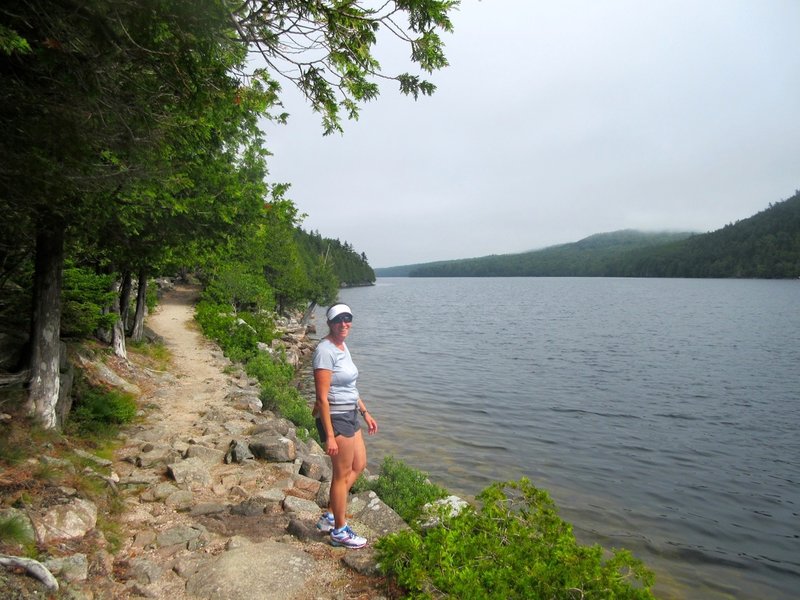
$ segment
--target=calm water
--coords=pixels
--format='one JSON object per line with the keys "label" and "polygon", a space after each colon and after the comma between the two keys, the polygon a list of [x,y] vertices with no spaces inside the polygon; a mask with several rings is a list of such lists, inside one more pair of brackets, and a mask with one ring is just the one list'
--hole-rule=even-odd
{"label": "calm water", "polygon": [[373,287],[343,290],[339,296],[354,309],[355,319],[349,346],[361,373],[359,387],[382,431],[368,442],[372,469],[389,453],[426,472],[451,491],[472,496],[491,482],[526,477],[549,490],[582,541],[629,548],[658,572],[658,597],[702,599],[743,598],[798,598],[800,584],[800,281],[533,278],[453,279],[384,278]]}

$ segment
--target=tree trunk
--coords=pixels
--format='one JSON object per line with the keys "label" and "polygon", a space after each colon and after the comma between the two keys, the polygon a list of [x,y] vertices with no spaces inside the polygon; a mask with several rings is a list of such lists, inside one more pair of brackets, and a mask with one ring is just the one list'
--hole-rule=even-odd
{"label": "tree trunk", "polygon": [[132,335],[131,339],[137,342],[143,341],[144,333],[144,319],[146,311],[147,273],[145,267],[139,270],[138,280],[138,284],[136,308]]}
{"label": "tree trunk", "polygon": [[127,359],[127,354],[125,342],[125,329],[121,314],[120,299],[121,295],[119,292],[120,283],[115,281],[114,288],[115,293],[114,298],[114,303],[111,308],[111,312],[117,314],[118,318],[115,322],[112,329],[112,346],[114,354],[120,358]]}
{"label": "tree trunk", "polygon": [[56,427],[56,405],[59,396],[60,376],[60,337],[61,295],[64,253],[64,225],[59,223],[51,223],[48,227],[40,224],[37,232],[33,296],[33,309],[31,329],[31,349],[30,362],[31,376],[27,408],[29,415],[34,417],[44,428],[49,429]]}
{"label": "tree trunk", "polygon": [[126,269],[122,274],[122,279],[120,295],[120,318],[122,322],[124,330],[128,332],[128,319],[132,286],[132,275],[130,270]]}
{"label": "tree trunk", "polygon": [[301,319],[300,323],[303,325],[308,325],[312,316],[317,305],[316,301],[311,301],[309,305],[305,311]]}

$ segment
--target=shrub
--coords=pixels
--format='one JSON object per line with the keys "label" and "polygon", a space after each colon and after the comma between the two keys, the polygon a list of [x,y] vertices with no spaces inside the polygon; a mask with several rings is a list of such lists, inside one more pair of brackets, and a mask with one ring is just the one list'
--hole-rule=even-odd
{"label": "shrub", "polygon": [[480,508],[470,508],[423,533],[403,530],[377,541],[378,559],[386,572],[408,591],[411,598],[431,598],[435,589],[437,598],[482,599],[494,598],[515,599],[542,599],[613,598],[623,600],[652,600],[653,574],[626,550],[616,550],[608,554],[599,546],[581,546],[575,539],[571,526],[560,518],[547,492],[536,488],[526,478],[516,482],[497,483],[487,488],[477,497]]}
{"label": "shrub", "polygon": [[271,317],[244,312],[237,314],[231,312],[230,306],[202,301],[197,305],[195,317],[203,330],[204,334],[216,341],[231,360],[235,362],[244,362],[258,355],[258,342],[269,343],[275,335]]}
{"label": "shrub", "polygon": [[268,387],[277,388],[290,384],[294,376],[294,370],[291,365],[279,359],[275,360],[272,356],[266,353],[260,353],[245,364],[245,370],[248,375],[257,379],[262,383],[262,388],[265,389]]}
{"label": "shrub", "polygon": [[130,422],[135,418],[137,410],[136,401],[132,395],[116,390],[107,390],[90,386],[80,380],[76,388],[76,399],[67,424],[69,432],[77,435],[86,436],[113,437],[117,433],[119,426]]}
{"label": "shrub", "polygon": [[248,375],[257,378],[261,385],[261,398],[264,408],[278,413],[299,427],[298,433],[302,438],[304,428],[306,437],[310,436],[318,439],[313,417],[306,401],[292,384],[294,376],[294,368],[280,357],[276,359],[265,353],[260,353],[248,362],[245,368]]}
{"label": "shrub", "polygon": [[261,273],[254,273],[245,263],[231,262],[219,267],[218,271],[210,280],[203,294],[210,302],[220,305],[224,305],[237,311],[247,311],[255,313],[265,310],[271,310],[275,308],[274,292]]}
{"label": "shrub", "polygon": [[[152,314],[155,310],[158,304],[158,285],[155,280],[149,280],[146,290],[145,297],[145,304],[147,308],[149,314]],[[135,311],[135,304],[133,308]]]}
{"label": "shrub", "polygon": [[390,456],[385,456],[382,464],[379,477],[375,480],[366,483],[365,487],[373,491],[408,523],[412,523],[421,515],[423,505],[445,497],[449,494],[444,488],[430,482],[425,473],[408,466],[403,462]]}

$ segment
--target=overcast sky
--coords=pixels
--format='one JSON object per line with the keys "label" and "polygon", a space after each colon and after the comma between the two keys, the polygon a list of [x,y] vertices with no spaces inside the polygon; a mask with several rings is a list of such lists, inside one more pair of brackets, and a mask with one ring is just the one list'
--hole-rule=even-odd
{"label": "overcast sky", "polygon": [[[578,240],[591,234],[622,229],[711,231],[751,215],[793,195],[800,185],[800,0],[465,0],[453,17],[455,32],[444,37],[450,66],[432,76],[438,92],[415,101],[385,86],[379,99],[365,106],[358,121],[345,121],[345,134],[323,137],[320,119],[284,84],[289,125],[267,127],[271,181],[292,183],[288,196],[306,216],[303,227],[352,244],[374,268],[524,251]],[[387,47],[377,55],[385,67],[399,64],[396,46]]]}

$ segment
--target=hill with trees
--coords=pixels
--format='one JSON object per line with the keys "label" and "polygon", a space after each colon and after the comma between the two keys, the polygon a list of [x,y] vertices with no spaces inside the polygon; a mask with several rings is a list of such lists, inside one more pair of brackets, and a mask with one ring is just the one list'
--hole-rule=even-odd
{"label": "hill with trees", "polygon": [[376,276],[374,271],[369,264],[366,254],[357,252],[350,243],[334,239],[322,237],[318,232],[306,232],[298,227],[296,240],[306,263],[308,273],[316,273],[320,278],[329,277],[333,288],[362,286],[374,284]]}
{"label": "hill with trees", "polygon": [[593,235],[579,241],[529,252],[396,267],[375,270],[378,276],[445,277],[563,276],[584,277],[690,277],[793,278],[800,277],[800,191],[791,198],[771,205],[765,210],[749,218],[707,234],[697,234],[686,232],[649,233],[627,230]]}

